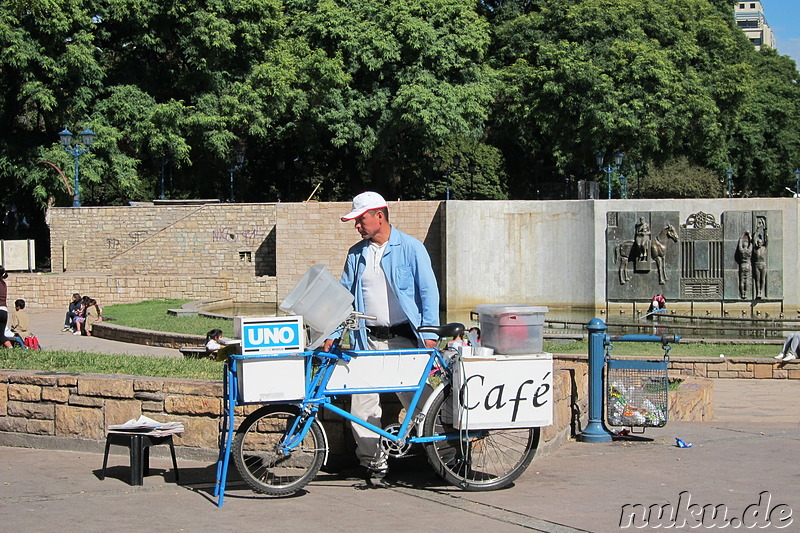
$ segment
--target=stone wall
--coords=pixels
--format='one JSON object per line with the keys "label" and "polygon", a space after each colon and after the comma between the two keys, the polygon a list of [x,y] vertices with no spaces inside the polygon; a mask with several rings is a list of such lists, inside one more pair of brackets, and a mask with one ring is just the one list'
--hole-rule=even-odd
{"label": "stone wall", "polygon": [[275,275],[275,204],[208,204],[207,205],[67,208],[53,208],[51,215],[51,259],[53,272],[98,272],[122,276],[177,275],[190,275],[207,278]]}
{"label": "stone wall", "polygon": [[108,273],[67,273],[56,275],[43,274],[11,273],[7,281],[9,302],[19,298],[25,299],[29,308],[66,309],[72,294],[76,292],[95,298],[101,306],[119,303],[133,303],[153,299],[202,299],[221,296],[240,302],[276,302],[276,278],[265,276],[258,277],[246,275],[209,277],[202,274],[144,275],[116,275]]}
{"label": "stone wall", "polygon": [[[217,448],[222,408],[222,382],[141,377],[1,370],[0,375],[0,445],[29,445],[19,438],[45,436],[86,441],[84,449],[98,451],[108,425],[122,423],[141,414],[160,421],[181,421],[187,431],[175,440],[186,456],[188,448],[206,452],[205,457],[214,457],[209,451]],[[581,418],[585,421],[587,412],[585,394],[586,386],[586,365],[567,363],[557,365],[554,380],[554,425],[544,428],[542,448],[546,450],[557,446],[582,426]],[[353,457],[354,446],[348,423],[338,416],[323,410],[320,415],[327,432],[331,449],[331,465]],[[388,424],[403,408],[394,394],[385,395],[384,423]],[[236,428],[244,417],[260,406],[236,407]]]}
{"label": "stone wall", "polygon": [[[101,451],[107,426],[144,415],[160,421],[181,421],[187,431],[176,439],[182,455],[215,459],[221,420],[223,390],[221,381],[215,381],[1,370],[0,375],[0,445],[55,447],[60,446],[87,451]],[[554,424],[542,429],[541,453],[547,453],[584,428],[588,419],[588,398],[587,365],[584,361],[563,359],[554,361]],[[712,387],[710,379],[689,378],[680,390],[670,393],[670,420],[710,420],[712,413]],[[323,409],[321,418],[328,434],[331,451],[329,464],[333,466],[352,460],[354,447],[348,421]],[[385,395],[384,424],[390,424],[400,412],[402,407],[394,394]],[[237,406],[235,428],[241,423],[243,417],[260,406]],[[348,400],[343,397],[337,403],[346,409]]]}
{"label": "stone wall", "polygon": [[785,363],[778,363],[772,358],[745,358],[741,357],[733,358],[720,357],[722,358],[673,358],[669,366],[671,370],[681,374],[705,378],[752,379],[800,379],[800,360],[796,360]]}
{"label": "stone wall", "polygon": [[[276,243],[277,265],[277,295],[280,302],[311,265],[326,264],[333,275],[339,279],[348,249],[360,239],[353,222],[341,222],[340,217],[351,209],[351,203],[295,203],[277,204],[277,234]],[[442,258],[444,253],[442,238],[443,221],[440,213],[443,208],[442,202],[428,201],[424,202],[389,202],[390,222],[400,230],[422,241],[428,250],[441,291],[444,277]]]}
{"label": "stone wall", "polygon": [[[351,222],[343,223],[339,218],[350,209],[350,203],[288,203],[284,204],[215,204],[184,206],[156,206],[56,208],[50,213],[52,274],[12,273],[9,283],[9,298],[24,298],[31,307],[57,308],[66,306],[72,293],[89,294],[102,304],[127,303],[160,298],[230,298],[239,303],[280,302],[311,265],[324,262],[338,278],[348,248],[360,239]],[[423,241],[431,254],[437,280],[443,280],[441,202],[390,202],[390,220],[401,230]]]}

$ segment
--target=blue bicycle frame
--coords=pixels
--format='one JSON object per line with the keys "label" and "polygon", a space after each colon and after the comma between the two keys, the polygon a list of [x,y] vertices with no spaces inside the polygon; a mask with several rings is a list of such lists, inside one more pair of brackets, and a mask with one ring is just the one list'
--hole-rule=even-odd
{"label": "blue bicycle frame", "polygon": [[[225,367],[224,394],[224,418],[220,442],[220,456],[217,469],[217,480],[213,495],[219,497],[218,506],[222,506],[234,430],[233,425],[235,406],[244,404],[239,397],[239,376],[242,360],[296,357],[305,357],[305,397],[296,401],[252,402],[247,403],[261,403],[290,404],[300,407],[303,415],[296,417],[291,427],[286,433],[279,448],[287,455],[303,441],[315,420],[320,408],[326,409],[395,443],[426,443],[466,437],[464,431],[450,435],[408,436],[417,418],[416,412],[431,373],[435,366],[440,369],[443,382],[428,398],[426,405],[433,401],[439,391],[451,378],[449,363],[438,349],[379,350],[363,351],[335,351],[330,353],[318,351],[308,351],[291,355],[231,356]],[[349,388],[345,387],[328,389],[328,385],[339,363],[348,363],[354,359],[366,357],[407,356],[427,355],[428,359],[416,384],[392,386]],[[395,435],[364,420],[333,404],[331,399],[336,396],[369,393],[415,392],[407,408],[405,417]],[[481,435],[481,431],[467,432],[466,436]]]}

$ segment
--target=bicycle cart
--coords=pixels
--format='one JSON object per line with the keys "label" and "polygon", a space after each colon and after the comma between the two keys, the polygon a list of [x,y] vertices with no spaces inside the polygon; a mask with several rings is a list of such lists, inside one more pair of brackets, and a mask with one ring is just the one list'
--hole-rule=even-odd
{"label": "bicycle cart", "polygon": [[[496,490],[510,485],[528,467],[538,447],[540,426],[552,424],[552,359],[549,353],[523,357],[471,358],[468,354],[444,352],[437,349],[370,351],[342,351],[335,346],[330,352],[308,351],[290,354],[233,355],[224,366],[224,414],[214,495],[222,507],[230,456],[246,484],[257,492],[280,497],[295,493],[312,480],[327,459],[328,445],[325,429],[317,418],[320,409],[331,411],[380,435],[383,449],[391,456],[403,456],[412,444],[422,444],[433,469],[448,482],[469,491]],[[401,423],[385,428],[374,426],[332,403],[334,397],[354,394],[402,392],[413,396]],[[422,326],[419,331],[445,338],[463,334],[463,324],[449,324],[442,326]],[[235,406],[265,404],[248,415],[237,429],[233,427]],[[459,381],[454,395],[454,377]],[[356,323],[352,316],[346,323]]]}

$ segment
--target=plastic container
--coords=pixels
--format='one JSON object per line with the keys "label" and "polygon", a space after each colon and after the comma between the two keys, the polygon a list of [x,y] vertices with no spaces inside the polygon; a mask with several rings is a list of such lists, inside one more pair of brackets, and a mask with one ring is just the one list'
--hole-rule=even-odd
{"label": "plastic container", "polygon": [[280,305],[279,309],[290,314],[302,316],[309,331],[308,349],[313,349],[320,345],[346,319],[353,309],[354,296],[335,279],[324,264],[316,264],[309,269]]}
{"label": "plastic container", "polygon": [[544,315],[549,309],[544,306],[532,306],[521,304],[481,304],[476,306],[481,330],[481,345],[492,349],[499,354],[537,354],[543,352],[543,335]]}

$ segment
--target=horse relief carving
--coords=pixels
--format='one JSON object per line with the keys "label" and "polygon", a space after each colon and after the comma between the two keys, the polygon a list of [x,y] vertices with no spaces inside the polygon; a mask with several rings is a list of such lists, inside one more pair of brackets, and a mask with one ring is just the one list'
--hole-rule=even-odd
{"label": "horse relief carving", "polygon": [[618,266],[618,273],[620,284],[624,286],[630,279],[628,268],[629,261],[634,263],[634,272],[650,272],[650,260],[655,262],[660,285],[664,285],[669,279],[666,273],[665,257],[668,244],[670,240],[677,243],[679,239],[678,234],[673,225],[668,223],[658,234],[655,238],[651,238],[650,227],[644,217],[640,217],[635,227],[635,239],[622,241],[614,247],[614,261]]}

